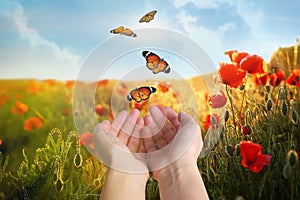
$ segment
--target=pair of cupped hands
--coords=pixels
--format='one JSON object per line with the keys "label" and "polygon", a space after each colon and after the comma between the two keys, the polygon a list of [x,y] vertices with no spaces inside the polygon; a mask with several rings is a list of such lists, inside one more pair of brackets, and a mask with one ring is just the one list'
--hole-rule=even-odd
{"label": "pair of cupped hands", "polygon": [[169,107],[150,106],[149,110],[149,114],[141,118],[139,110],[135,109],[130,112],[122,111],[117,115],[111,123],[106,120],[100,123],[95,127],[94,134],[94,138],[95,150],[101,161],[105,163],[110,168],[129,173],[143,173],[147,174],[151,171],[154,176],[158,176],[162,169],[167,168],[177,169],[196,164],[197,159],[203,145],[199,126],[192,117],[183,112],[177,113]]}

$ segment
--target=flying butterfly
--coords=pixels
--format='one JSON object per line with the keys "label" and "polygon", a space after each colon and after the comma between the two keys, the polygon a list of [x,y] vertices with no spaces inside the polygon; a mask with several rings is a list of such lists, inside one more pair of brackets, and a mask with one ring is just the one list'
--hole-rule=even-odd
{"label": "flying butterfly", "polygon": [[171,69],[170,68],[167,62],[154,53],[149,51],[143,51],[142,54],[145,58],[147,63],[146,64],[148,68],[148,69],[152,70],[153,73],[156,74],[160,72],[162,72],[169,73]]}
{"label": "flying butterfly", "polygon": [[111,33],[116,34],[121,34],[132,37],[137,37],[137,36],[131,29],[127,28],[124,27],[124,26],[120,26],[110,31]]}
{"label": "flying butterfly", "polygon": [[127,100],[130,101],[134,100],[138,103],[144,100],[145,100],[149,99],[150,95],[155,92],[156,92],[156,88],[147,86],[142,87],[136,88],[132,90],[131,91],[127,96]]}
{"label": "flying butterfly", "polygon": [[148,23],[152,20],[153,20],[155,15],[157,12],[158,11],[154,10],[152,11],[151,11],[146,14],[141,18],[140,17],[139,23],[145,22]]}

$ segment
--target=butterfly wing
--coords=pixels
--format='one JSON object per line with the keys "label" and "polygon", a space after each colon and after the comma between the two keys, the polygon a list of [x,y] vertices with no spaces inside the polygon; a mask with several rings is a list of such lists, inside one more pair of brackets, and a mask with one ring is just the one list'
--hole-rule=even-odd
{"label": "butterfly wing", "polygon": [[134,89],[129,93],[127,97],[128,101],[134,100],[138,103],[144,100],[145,100],[149,99],[150,95],[156,91],[156,88],[152,87],[148,87],[149,86],[145,87],[142,87]]}
{"label": "butterfly wing", "polygon": [[147,51],[143,51],[143,53],[142,53],[145,58],[147,63],[146,64],[148,68],[149,69],[153,71],[153,73],[154,73],[153,69],[154,71],[157,67],[160,61],[161,60],[159,56],[154,53]]}
{"label": "butterfly wing", "polygon": [[142,100],[146,100],[149,99],[150,95],[156,91],[156,88],[152,87],[141,87],[137,90],[139,90],[140,97]]}
{"label": "butterfly wing", "polygon": [[110,31],[111,33],[118,34],[122,33],[124,31],[124,27],[122,26],[120,26]]}
{"label": "butterfly wing", "polygon": [[156,69],[157,73],[161,71],[167,73],[171,72],[170,71],[170,68],[168,64],[165,60],[162,59],[159,63]]}
{"label": "butterfly wing", "polygon": [[120,33],[131,37],[136,37],[137,36],[131,29],[127,28],[126,28]]}
{"label": "butterfly wing", "polygon": [[157,12],[156,10],[152,11],[151,11],[144,15],[139,21],[139,23],[145,22],[148,23],[152,20],[153,20],[155,15]]}
{"label": "butterfly wing", "polygon": [[133,89],[127,96],[127,100],[130,101],[134,100],[138,103],[142,101],[141,97],[140,99],[139,89],[137,88],[135,89]]}

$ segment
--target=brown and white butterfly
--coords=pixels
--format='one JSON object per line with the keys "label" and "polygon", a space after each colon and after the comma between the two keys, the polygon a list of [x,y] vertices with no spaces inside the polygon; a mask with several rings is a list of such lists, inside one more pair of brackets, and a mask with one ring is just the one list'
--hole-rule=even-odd
{"label": "brown and white butterfly", "polygon": [[130,91],[130,92],[127,96],[127,100],[130,101],[134,100],[138,103],[140,103],[142,101],[147,100],[151,97],[149,96],[154,93],[155,91],[156,93],[156,88],[147,86],[143,86],[143,87],[136,88]]}
{"label": "brown and white butterfly", "polygon": [[120,26],[110,31],[111,33],[116,34],[120,34],[132,37],[137,37],[137,35],[129,28],[125,28],[124,26]]}
{"label": "brown and white butterfly", "polygon": [[147,68],[151,70],[154,74],[161,72],[169,73],[171,69],[170,68],[167,62],[162,58],[161,58],[156,54],[152,52],[148,51],[143,51],[142,53],[143,57],[145,57],[147,63],[146,64]]}

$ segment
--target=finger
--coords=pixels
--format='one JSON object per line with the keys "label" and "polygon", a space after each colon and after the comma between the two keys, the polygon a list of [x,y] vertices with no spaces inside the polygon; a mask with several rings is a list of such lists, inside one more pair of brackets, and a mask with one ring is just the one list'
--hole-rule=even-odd
{"label": "finger", "polygon": [[165,137],[163,130],[164,129],[166,130],[169,125],[166,123],[166,119],[164,115],[161,111],[157,106],[151,106],[150,109],[149,123],[146,126],[150,129],[152,136],[157,148],[160,149],[167,145],[168,144]]}
{"label": "finger", "polygon": [[145,152],[149,153],[150,152],[156,151],[157,149],[156,144],[152,136],[151,130],[147,126],[142,130],[143,138],[143,143],[145,148]]}
{"label": "finger", "polygon": [[180,125],[180,123],[178,119],[178,115],[174,110],[169,107],[168,108],[167,106],[163,108],[164,111],[168,120],[169,120],[172,126],[177,130]]}
{"label": "finger", "polygon": [[163,147],[170,142],[174,138],[176,134],[176,130],[167,119],[166,117],[167,113],[171,119],[174,121],[173,118],[177,117],[177,113],[171,109],[166,109],[168,110],[162,109],[162,112],[160,112],[161,110],[157,107],[151,107],[150,109],[150,113],[157,126],[161,126],[163,124],[157,125],[160,122],[164,122],[164,123],[158,134],[154,135],[154,138],[157,143],[158,148],[162,148]]}
{"label": "finger", "polygon": [[128,113],[125,111],[123,111],[119,113],[118,114],[113,121],[111,125],[112,130],[112,134],[116,136],[118,136],[119,133],[121,128],[122,128],[128,116]]}
{"label": "finger", "polygon": [[133,131],[131,135],[128,140],[127,145],[131,152],[135,153],[139,152],[143,152],[145,150],[140,147],[143,146],[143,141],[140,137],[136,137],[136,136],[140,136],[144,125],[144,120],[143,118],[139,118],[137,121]]}
{"label": "finger", "polygon": [[135,109],[131,111],[131,112],[126,119],[117,137],[126,145],[128,142],[128,140],[134,129],[138,119],[139,119],[139,114],[140,114],[139,110]]}

